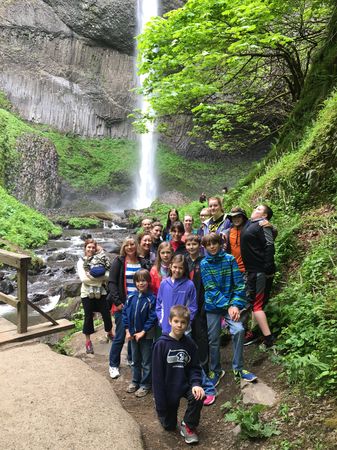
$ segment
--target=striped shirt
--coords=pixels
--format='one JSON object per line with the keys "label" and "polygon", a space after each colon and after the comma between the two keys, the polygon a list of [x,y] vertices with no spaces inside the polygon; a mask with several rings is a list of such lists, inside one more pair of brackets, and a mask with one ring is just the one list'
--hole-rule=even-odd
{"label": "striped shirt", "polygon": [[127,297],[137,291],[133,278],[134,274],[140,269],[141,269],[141,264],[139,263],[132,264],[127,262],[125,270],[126,287],[126,291]]}

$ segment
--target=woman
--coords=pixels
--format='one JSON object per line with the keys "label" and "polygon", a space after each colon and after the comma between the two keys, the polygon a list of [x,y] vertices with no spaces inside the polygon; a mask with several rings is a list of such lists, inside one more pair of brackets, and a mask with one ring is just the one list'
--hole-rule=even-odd
{"label": "woman", "polygon": [[[110,377],[114,379],[120,376],[119,368],[120,364],[120,357],[125,339],[125,330],[122,321],[122,310],[128,296],[136,292],[136,287],[133,280],[133,276],[138,269],[145,268],[142,260],[137,254],[137,245],[136,240],[132,237],[127,237],[123,242],[120,252],[120,256],[116,257],[112,264],[109,275],[108,290],[109,291],[108,298],[114,309],[115,328],[115,336],[111,346],[109,360],[109,371]],[[128,353],[128,359],[131,359]]]}
{"label": "woman", "polygon": [[170,231],[171,227],[174,222],[179,221],[179,214],[177,209],[173,208],[168,211],[168,212],[166,225],[163,231],[163,241],[170,241],[171,239]]}
{"label": "woman", "polygon": [[197,230],[193,229],[193,225],[194,221],[193,217],[190,215],[186,215],[185,214],[183,223],[185,231],[183,236],[182,237],[182,241],[185,242],[188,235],[193,234],[197,234]]}
{"label": "woman", "polygon": [[[108,333],[108,337],[112,337],[112,325],[111,316],[106,296],[107,294],[104,283],[108,279],[105,275],[93,278],[89,273],[85,271],[84,264],[85,260],[90,259],[96,254],[98,250],[96,241],[92,239],[87,239],[84,244],[84,259],[81,257],[77,264],[77,272],[81,282],[81,298],[84,311],[83,334],[85,334],[86,342],[86,353],[94,354],[92,342],[91,343],[90,335],[94,333],[93,312],[100,312],[102,316],[104,324],[104,330]],[[92,287],[100,291],[100,298],[89,298]]]}
{"label": "woman", "polygon": [[230,228],[231,224],[230,220],[226,218],[226,213],[225,215],[220,197],[210,197],[208,201],[208,208],[211,216],[212,217],[204,222],[204,227],[203,231],[205,236],[210,233],[213,232],[222,236],[222,235],[226,229]]}
{"label": "woman", "polygon": [[137,236],[138,248],[138,256],[142,259],[144,268],[145,268],[150,271],[151,268],[155,260],[155,256],[151,251],[152,240],[152,236],[150,232],[142,232]]}

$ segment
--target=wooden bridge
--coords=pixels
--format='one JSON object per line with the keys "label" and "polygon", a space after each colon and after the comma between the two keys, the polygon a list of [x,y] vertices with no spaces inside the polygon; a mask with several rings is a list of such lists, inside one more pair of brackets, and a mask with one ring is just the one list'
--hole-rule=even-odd
{"label": "wooden bridge", "polygon": [[[17,297],[0,292],[0,301],[7,303],[17,309],[17,323],[16,325],[0,316],[0,345],[15,342],[23,341],[46,335],[68,330],[74,327],[73,323],[65,319],[61,319],[57,321],[43,311],[28,299],[27,281],[28,279],[28,267],[32,257],[26,255],[0,250],[0,262],[6,265],[13,267],[17,270]],[[37,325],[28,326],[28,305],[36,311],[48,321]]]}

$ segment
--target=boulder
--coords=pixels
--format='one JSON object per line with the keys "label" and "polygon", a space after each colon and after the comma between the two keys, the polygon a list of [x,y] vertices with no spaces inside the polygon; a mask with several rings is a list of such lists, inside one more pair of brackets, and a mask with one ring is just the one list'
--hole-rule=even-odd
{"label": "boulder", "polygon": [[73,282],[69,282],[64,284],[61,288],[60,291],[60,300],[64,300],[65,298],[72,297],[70,298],[76,297],[80,295],[81,283],[82,282],[78,282],[74,281]]}
{"label": "boulder", "polygon": [[67,297],[61,300],[49,314],[56,320],[63,318],[70,320],[72,319],[74,314],[79,310],[81,303],[81,298],[79,297]]}
{"label": "boulder", "polygon": [[0,292],[1,292],[7,295],[11,294],[14,290],[14,286],[12,282],[10,280],[6,279],[2,279],[0,282]]}

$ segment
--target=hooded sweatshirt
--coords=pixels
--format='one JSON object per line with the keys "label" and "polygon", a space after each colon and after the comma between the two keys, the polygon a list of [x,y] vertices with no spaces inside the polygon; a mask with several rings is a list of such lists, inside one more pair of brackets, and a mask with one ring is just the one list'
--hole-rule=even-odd
{"label": "hooded sweatshirt", "polygon": [[201,274],[205,292],[205,312],[220,313],[226,312],[230,306],[235,306],[241,309],[245,308],[248,303],[245,292],[245,287],[243,278],[234,256],[227,254],[222,250],[215,255],[208,255],[200,262]]}
{"label": "hooded sweatshirt", "polygon": [[184,335],[180,340],[176,340],[167,334],[163,334],[154,345],[152,359],[152,385],[155,401],[156,409],[159,416],[164,416],[168,408],[176,407],[179,405],[179,401],[189,389],[195,386],[201,386],[201,368],[199,362],[196,345],[190,337]]}
{"label": "hooded sweatshirt", "polygon": [[196,289],[192,281],[184,277],[174,281],[174,283],[170,277],[162,281],[160,285],[157,297],[156,309],[157,317],[163,333],[168,333],[171,331],[171,327],[169,323],[169,316],[171,307],[177,305],[183,305],[188,307],[191,315],[190,317],[191,323],[197,311]]}

